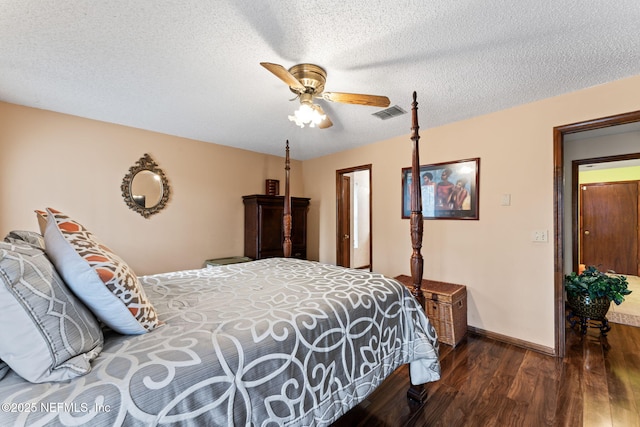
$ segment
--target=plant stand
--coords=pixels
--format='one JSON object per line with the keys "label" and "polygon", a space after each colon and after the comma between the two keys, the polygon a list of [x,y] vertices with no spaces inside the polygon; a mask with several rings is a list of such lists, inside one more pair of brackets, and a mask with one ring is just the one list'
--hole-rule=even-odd
{"label": "plant stand", "polygon": [[577,315],[571,309],[565,319],[569,322],[571,329],[575,328],[576,325],[579,321],[580,325],[580,330],[583,335],[587,334],[587,329],[590,327],[600,329],[601,336],[606,336],[611,329],[608,321],[606,317],[600,318],[593,318]]}
{"label": "plant stand", "polygon": [[569,308],[569,313],[566,318],[573,329],[579,321],[581,331],[583,335],[587,333],[587,327],[599,328],[604,337],[611,330],[606,316],[611,304],[609,300],[603,297],[592,299],[587,295],[569,295],[567,299],[567,304]]}

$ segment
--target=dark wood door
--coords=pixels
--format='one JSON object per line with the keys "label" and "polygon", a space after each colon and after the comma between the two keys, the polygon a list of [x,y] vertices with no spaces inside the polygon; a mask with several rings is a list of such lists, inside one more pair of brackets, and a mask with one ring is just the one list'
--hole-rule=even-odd
{"label": "dark wood door", "polygon": [[341,175],[340,198],[338,209],[339,211],[338,215],[339,244],[339,254],[338,265],[345,267],[351,267],[351,262],[350,258],[351,250],[351,237],[350,233],[351,215],[351,192],[350,177],[345,175]]}
{"label": "dark wood door", "polygon": [[625,274],[638,275],[638,182],[620,182],[612,183],[582,184],[580,189],[581,201],[581,207],[580,262],[588,266],[592,264],[605,271],[612,270],[619,274]]}

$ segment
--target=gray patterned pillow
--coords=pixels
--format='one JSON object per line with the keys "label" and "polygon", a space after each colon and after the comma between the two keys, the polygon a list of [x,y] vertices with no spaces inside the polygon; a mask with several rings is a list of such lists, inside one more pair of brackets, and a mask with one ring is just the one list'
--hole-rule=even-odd
{"label": "gray patterned pillow", "polygon": [[4,377],[8,372],[10,369],[6,363],[1,360],[0,361],[0,379],[4,378]]}
{"label": "gray patterned pillow", "polygon": [[26,243],[37,248],[44,250],[45,246],[44,237],[40,234],[36,232],[23,230],[14,230],[9,232],[7,236],[5,236],[4,241],[8,243],[12,243],[20,245]]}
{"label": "gray patterned pillow", "polygon": [[102,351],[103,339],[101,328],[93,315],[68,289],[43,251],[27,245],[16,245],[0,241],[0,358],[16,373],[31,382],[63,381],[85,374],[91,370],[91,361]]}
{"label": "gray patterned pillow", "polygon": [[[11,230],[3,240],[8,243],[13,243],[19,245],[23,245],[26,243],[34,247],[44,250],[45,247],[44,238],[40,233],[24,230]],[[0,380],[9,372],[10,368],[4,361],[0,360]]]}

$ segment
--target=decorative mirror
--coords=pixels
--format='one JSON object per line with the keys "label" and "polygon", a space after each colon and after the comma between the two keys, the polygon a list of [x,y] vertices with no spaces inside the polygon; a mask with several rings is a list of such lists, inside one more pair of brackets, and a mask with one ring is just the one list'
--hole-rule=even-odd
{"label": "decorative mirror", "polygon": [[146,218],[162,210],[165,206],[169,198],[170,191],[168,183],[164,173],[146,152],[129,170],[128,174],[124,178],[121,187],[123,197],[129,208],[137,212]]}

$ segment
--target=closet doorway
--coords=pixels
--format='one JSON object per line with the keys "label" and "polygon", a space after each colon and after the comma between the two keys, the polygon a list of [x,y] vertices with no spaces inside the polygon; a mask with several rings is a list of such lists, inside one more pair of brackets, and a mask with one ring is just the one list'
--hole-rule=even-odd
{"label": "closet doorway", "polygon": [[372,164],[336,170],[336,204],[337,208],[336,227],[336,254],[337,265],[353,268],[372,270]]}

